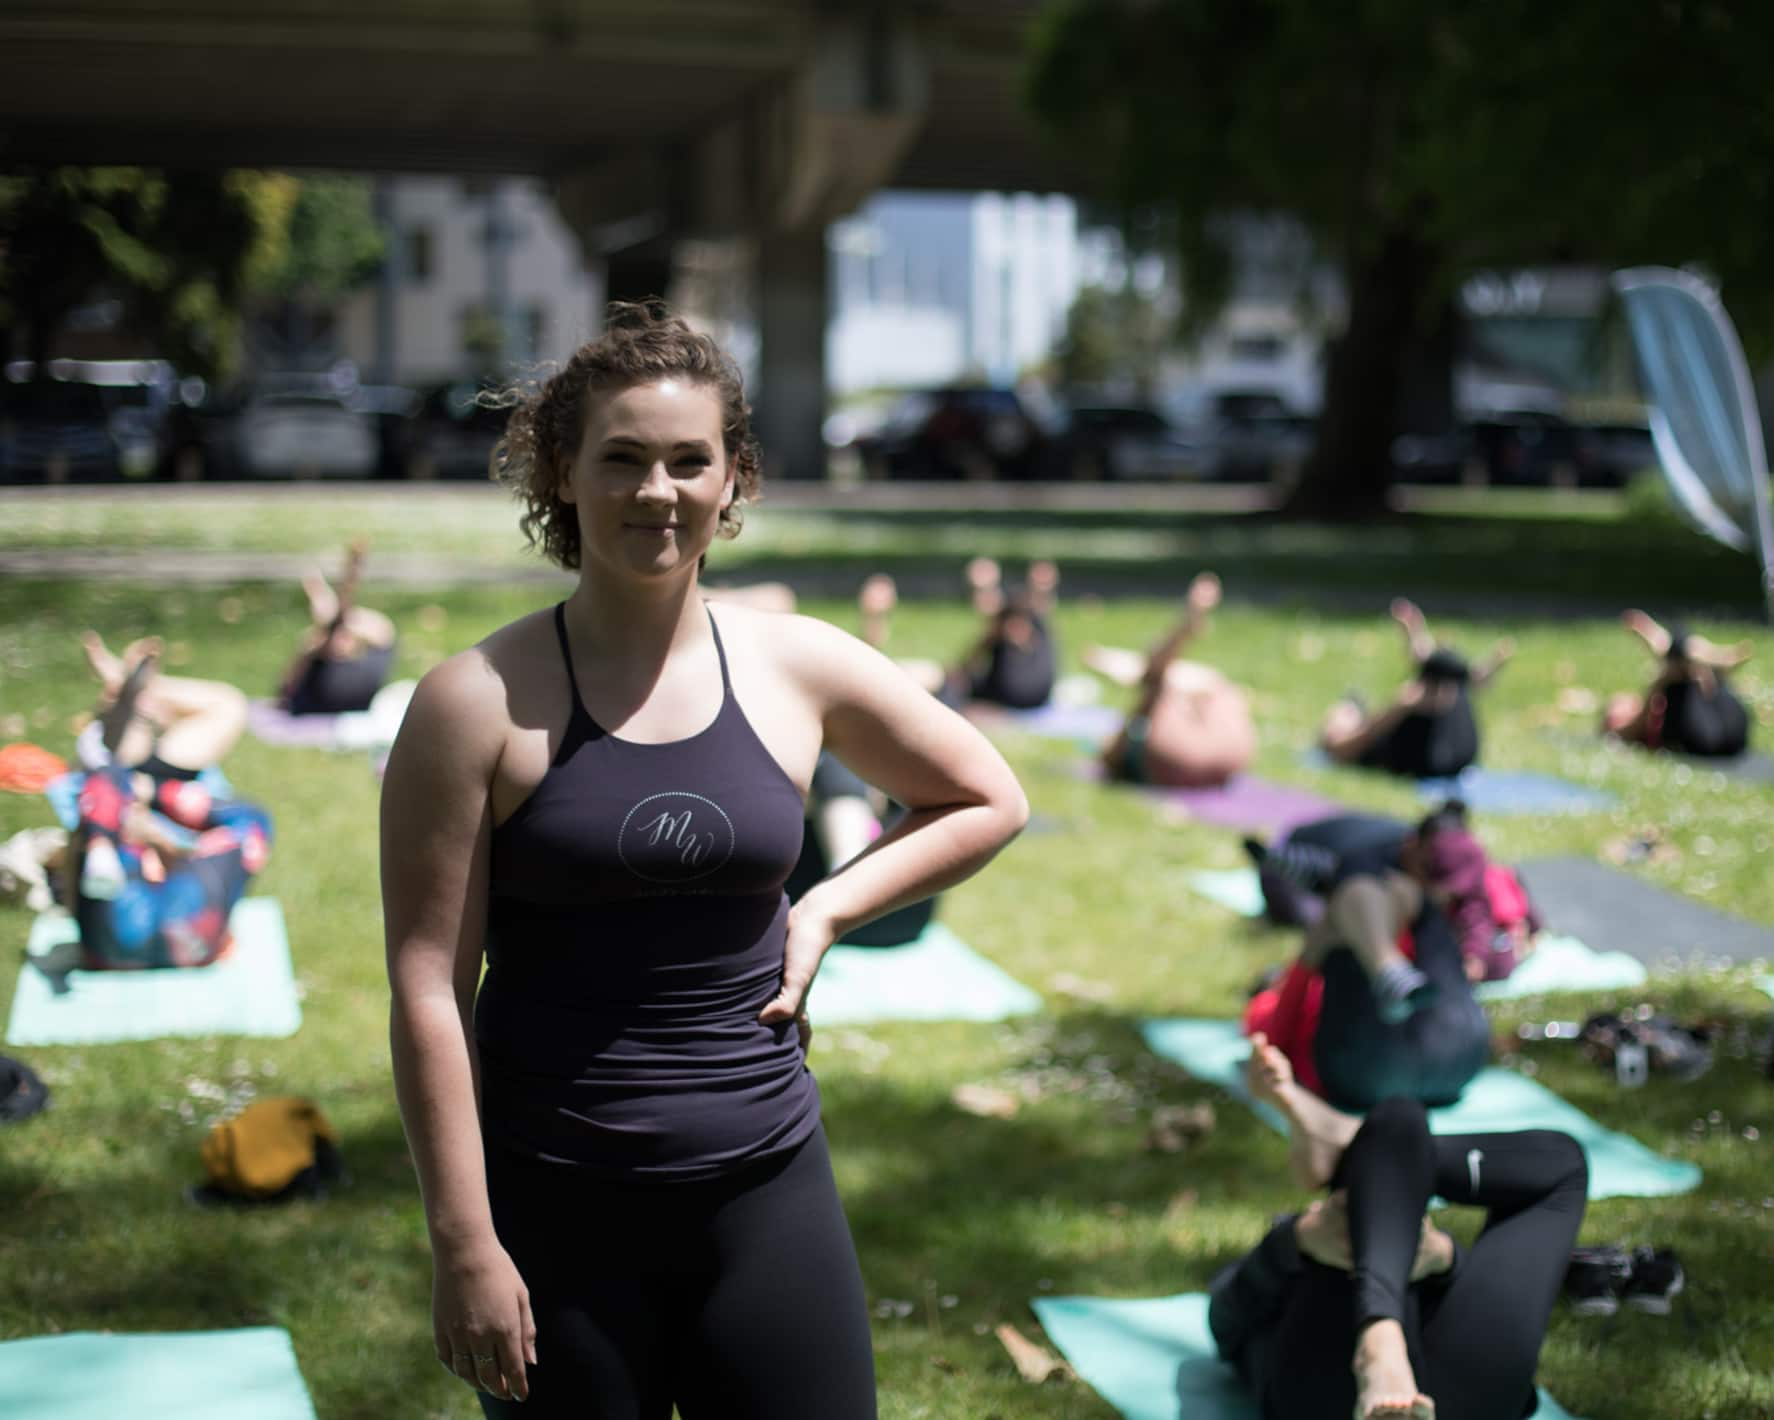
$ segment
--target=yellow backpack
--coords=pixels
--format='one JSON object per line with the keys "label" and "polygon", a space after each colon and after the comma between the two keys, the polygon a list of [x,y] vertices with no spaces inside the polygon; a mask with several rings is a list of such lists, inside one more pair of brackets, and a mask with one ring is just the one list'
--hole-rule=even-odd
{"label": "yellow backpack", "polygon": [[211,1185],[218,1191],[237,1197],[262,1200],[283,1196],[286,1192],[325,1193],[324,1184],[341,1176],[337,1134],[316,1103],[301,1097],[271,1097],[255,1101],[235,1116],[214,1126],[201,1144],[202,1160]]}

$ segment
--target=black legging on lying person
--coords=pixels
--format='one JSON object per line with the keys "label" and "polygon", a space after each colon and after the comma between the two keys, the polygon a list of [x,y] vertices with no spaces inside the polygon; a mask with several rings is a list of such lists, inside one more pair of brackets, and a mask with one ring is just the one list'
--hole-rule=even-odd
{"label": "black legging on lying person", "polygon": [[1489,1025],[1466,977],[1458,943],[1447,917],[1428,904],[1411,925],[1415,964],[1435,989],[1434,1003],[1395,1024],[1383,1020],[1372,981],[1353,951],[1346,947],[1331,948],[1322,962],[1323,1001],[1312,1051],[1324,1097],[1339,1108],[1358,1113],[1391,1096],[1409,1096],[1430,1105],[1452,1104],[1484,1065],[1489,1055]]}
{"label": "black legging on lying person", "polygon": [[[1587,1163],[1572,1137],[1553,1131],[1431,1136],[1421,1104],[1392,1098],[1373,1109],[1343,1155],[1331,1186],[1346,1190],[1353,1271],[1346,1272],[1303,1258],[1294,1239],[1295,1219],[1285,1218],[1242,1261],[1226,1269],[1213,1283],[1208,1320],[1223,1359],[1232,1364],[1256,1397],[1265,1420],[1347,1420],[1357,1399],[1350,1361],[1359,1335],[1370,1322],[1393,1319],[1402,1326],[1418,1389],[1435,1401],[1437,1420],[1514,1420],[1534,1413],[1537,1359],[1583,1215],[1587,1193]],[[1409,1281],[1426,1206],[1436,1194],[1453,1204],[1486,1208],[1485,1227],[1469,1251],[1456,1249],[1452,1270],[1417,1284]]]}

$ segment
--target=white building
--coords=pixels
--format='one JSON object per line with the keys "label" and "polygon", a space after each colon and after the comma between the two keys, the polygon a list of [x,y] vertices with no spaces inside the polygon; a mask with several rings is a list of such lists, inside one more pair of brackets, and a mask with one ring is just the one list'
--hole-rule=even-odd
{"label": "white building", "polygon": [[396,177],[382,180],[377,200],[388,229],[390,272],[385,290],[374,284],[352,295],[340,313],[336,334],[343,355],[356,363],[365,378],[416,386],[475,374],[496,310],[506,310],[505,352],[521,363],[564,360],[598,329],[602,297],[601,275],[585,267],[579,242],[564,224],[543,184],[529,179],[468,180],[430,177]]}
{"label": "white building", "polygon": [[935,385],[970,376],[1010,384],[1022,370],[1046,358],[1064,333],[1066,318],[1082,278],[1076,206],[1069,198],[1020,194],[949,194],[890,192],[875,196],[854,216],[834,224],[830,231],[832,301],[828,335],[828,383],[835,395],[882,386]]}

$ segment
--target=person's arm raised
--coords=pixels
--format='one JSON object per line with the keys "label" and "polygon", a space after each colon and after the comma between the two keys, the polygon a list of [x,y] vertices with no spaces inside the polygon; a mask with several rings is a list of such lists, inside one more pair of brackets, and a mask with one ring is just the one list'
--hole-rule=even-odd
{"label": "person's arm raised", "polygon": [[428,673],[416,692],[389,758],[382,796],[381,867],[388,974],[391,987],[391,1047],[398,1100],[424,1203],[434,1256],[434,1337],[440,1361],[466,1382],[499,1397],[528,1395],[525,1362],[534,1363],[534,1333],[525,1286],[494,1232],[487,1192],[478,1105],[478,1066],[470,1020],[484,946],[492,824],[490,785],[503,748],[507,718],[502,687],[479,650],[460,654]]}
{"label": "person's arm raised", "polygon": [[777,650],[785,672],[801,685],[820,712],[826,748],[858,774],[907,808],[905,815],[866,852],[814,887],[797,903],[791,919],[782,990],[760,1016],[767,1022],[797,1017],[824,951],[843,934],[898,908],[928,897],[976,873],[1022,829],[1028,818],[1028,803],[1009,766],[977,729],[922,690],[885,656],[827,624],[799,617]]}

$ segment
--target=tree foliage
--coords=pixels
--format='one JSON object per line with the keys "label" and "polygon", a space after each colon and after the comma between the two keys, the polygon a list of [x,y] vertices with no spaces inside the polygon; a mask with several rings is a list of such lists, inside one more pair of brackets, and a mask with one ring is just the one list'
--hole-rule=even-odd
{"label": "tree foliage", "polygon": [[1149,297],[1125,283],[1114,288],[1088,284],[1079,290],[1068,312],[1065,333],[1054,357],[1060,380],[1069,387],[1129,385],[1149,395],[1170,336],[1170,322]]}
{"label": "tree foliage", "polygon": [[242,170],[197,172],[106,167],[59,168],[0,176],[0,326],[21,328],[30,358],[44,358],[71,310],[102,293],[121,300],[130,323],[153,339],[160,354],[187,370],[213,375],[228,371],[238,357],[243,308],[255,296],[331,298],[368,278],[380,258],[380,239],[370,215],[366,183],[350,178],[296,178],[286,174]]}
{"label": "tree foliage", "polygon": [[1156,205],[1174,216],[1186,298],[1201,312],[1229,293],[1228,213],[1283,213],[1304,225],[1321,257],[1342,271],[1349,328],[1331,356],[1320,447],[1357,432],[1342,458],[1383,457],[1406,345],[1441,323],[1456,283],[1475,269],[1546,262],[1703,264],[1714,273],[1751,345],[1774,347],[1774,268],[1763,257],[1774,208],[1774,107],[1765,59],[1774,49],[1774,8],[1755,0],[1666,0],[1627,8],[1595,0],[1548,6],[1533,0],[1349,0],[1051,0],[1034,32],[1027,93],[1037,113],[1094,165],[1106,196],[1127,212]]}

